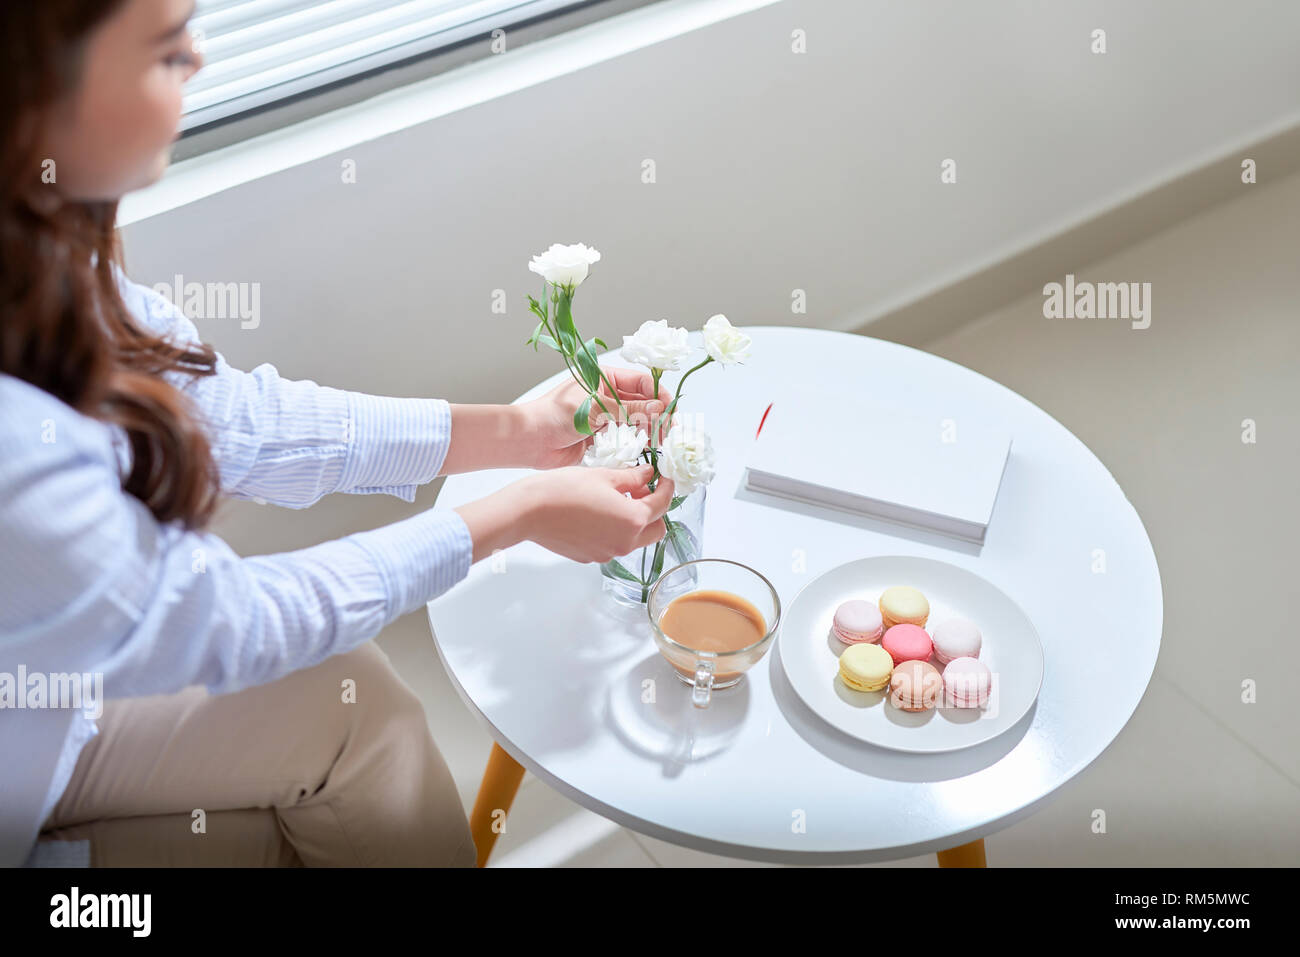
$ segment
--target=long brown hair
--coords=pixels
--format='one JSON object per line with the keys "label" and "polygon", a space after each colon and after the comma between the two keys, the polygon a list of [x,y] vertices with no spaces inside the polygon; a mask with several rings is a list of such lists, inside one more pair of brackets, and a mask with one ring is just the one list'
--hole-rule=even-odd
{"label": "long brown hair", "polygon": [[204,376],[215,372],[215,352],[205,344],[174,345],[142,328],[132,317],[121,296],[113,269],[123,264],[115,224],[118,202],[71,202],[59,200],[42,180],[41,125],[51,106],[77,89],[81,53],[88,35],[125,0],[24,0],[0,3],[0,50],[7,76],[0,88],[0,371],[40,387],[82,413],[124,428],[133,454],[131,468],[121,486],[143,502],[160,521],[180,520],[186,527],[203,527],[210,519],[218,501],[219,484],[210,446],[187,397],[161,376],[173,368]]}

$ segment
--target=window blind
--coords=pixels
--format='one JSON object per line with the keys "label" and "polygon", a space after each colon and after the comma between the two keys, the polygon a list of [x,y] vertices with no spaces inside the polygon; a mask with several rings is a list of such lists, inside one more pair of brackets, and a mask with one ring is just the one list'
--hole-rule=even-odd
{"label": "window blind", "polygon": [[198,0],[190,26],[206,62],[185,88],[181,129],[197,127],[326,85],[565,8],[585,5],[577,0]]}

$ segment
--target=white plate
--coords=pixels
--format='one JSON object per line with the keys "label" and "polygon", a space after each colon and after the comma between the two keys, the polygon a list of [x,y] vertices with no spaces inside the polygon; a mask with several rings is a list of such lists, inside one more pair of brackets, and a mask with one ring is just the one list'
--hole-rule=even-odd
{"label": "white plate", "polygon": [[[805,703],[830,724],[856,738],[893,750],[923,753],[951,751],[982,743],[1008,730],[1032,707],[1041,686],[1044,669],[1043,649],[1035,629],[1021,608],[1000,590],[973,572],[941,561],[913,556],[875,556],[850,562],[829,571],[804,586],[783,617],[779,635],[780,659],[792,686]],[[887,691],[867,693],[850,690],[838,677],[838,656],[845,647],[831,631],[834,612],[841,602],[856,598],[877,602],[883,590],[894,585],[911,585],[925,594],[931,606],[926,632],[949,617],[967,617],[979,627],[983,641],[980,657],[993,673],[990,699],[986,708],[963,709],[944,706],[918,713],[906,712],[889,704]]]}

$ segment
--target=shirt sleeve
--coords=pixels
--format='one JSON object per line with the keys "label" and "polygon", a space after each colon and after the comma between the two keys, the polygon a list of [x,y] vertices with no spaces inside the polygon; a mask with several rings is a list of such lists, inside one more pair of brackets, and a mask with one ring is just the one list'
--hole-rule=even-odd
{"label": "shirt sleeve", "polygon": [[[297,508],[308,507],[330,492],[385,493],[413,502],[418,486],[438,477],[450,446],[452,421],[450,405],[445,399],[379,396],[320,385],[313,381],[284,379],[273,365],[264,363],[247,372],[233,368],[219,352],[214,376],[195,376],[181,372],[168,372],[167,379],[192,398],[205,424],[225,494]],[[149,330],[179,342],[199,342],[196,326],[176,305],[158,291],[119,277],[127,307]]]}
{"label": "shirt sleeve", "polygon": [[363,643],[397,617],[438,596],[468,574],[473,544],[462,518],[452,509],[432,509],[392,524],[300,550],[243,558],[215,535],[157,521],[141,501],[122,491],[108,431],[24,382],[44,399],[16,403],[0,395],[0,666],[23,663],[29,672],[102,672],[106,699],[168,693],[194,683],[220,694],[267,682]]}

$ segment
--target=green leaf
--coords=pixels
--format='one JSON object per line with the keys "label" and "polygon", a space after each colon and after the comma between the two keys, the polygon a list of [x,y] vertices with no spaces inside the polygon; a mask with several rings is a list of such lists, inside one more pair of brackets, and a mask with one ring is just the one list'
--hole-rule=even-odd
{"label": "green leaf", "polygon": [[694,560],[695,556],[689,531],[682,522],[667,519],[668,525],[665,537],[670,540],[675,552],[682,563]]}
{"label": "green leaf", "polygon": [[589,395],[578,408],[575,413],[574,418],[574,424],[577,431],[582,434],[587,435],[593,435],[589,420],[590,414],[591,398]]}
{"label": "green leaf", "polygon": [[558,343],[554,339],[554,338],[548,335],[541,335],[538,341],[549,346],[551,348],[558,352],[561,351]]}
{"label": "green leaf", "polygon": [[589,344],[592,343],[598,344],[603,350],[608,350],[608,346],[604,342],[604,341],[597,337],[593,337],[589,342]]}
{"label": "green leaf", "polygon": [[638,584],[644,584],[641,580],[625,568],[616,560],[612,560],[601,565],[602,569],[608,572],[617,578]]}
{"label": "green leaf", "polygon": [[669,511],[678,508],[687,496],[683,495],[674,496],[669,507]]}
{"label": "green leaf", "polygon": [[599,393],[601,380],[599,366],[585,350],[580,350],[573,356],[588,392]]}
{"label": "green leaf", "polygon": [[572,298],[570,294],[561,293],[557,301],[556,318],[556,330],[565,348],[566,353],[571,354],[577,351],[580,341],[571,312]]}
{"label": "green leaf", "polygon": [[664,538],[660,539],[656,544],[656,549],[649,578],[651,582],[657,581],[661,573],[663,566],[663,561],[667,543],[667,533]]}

